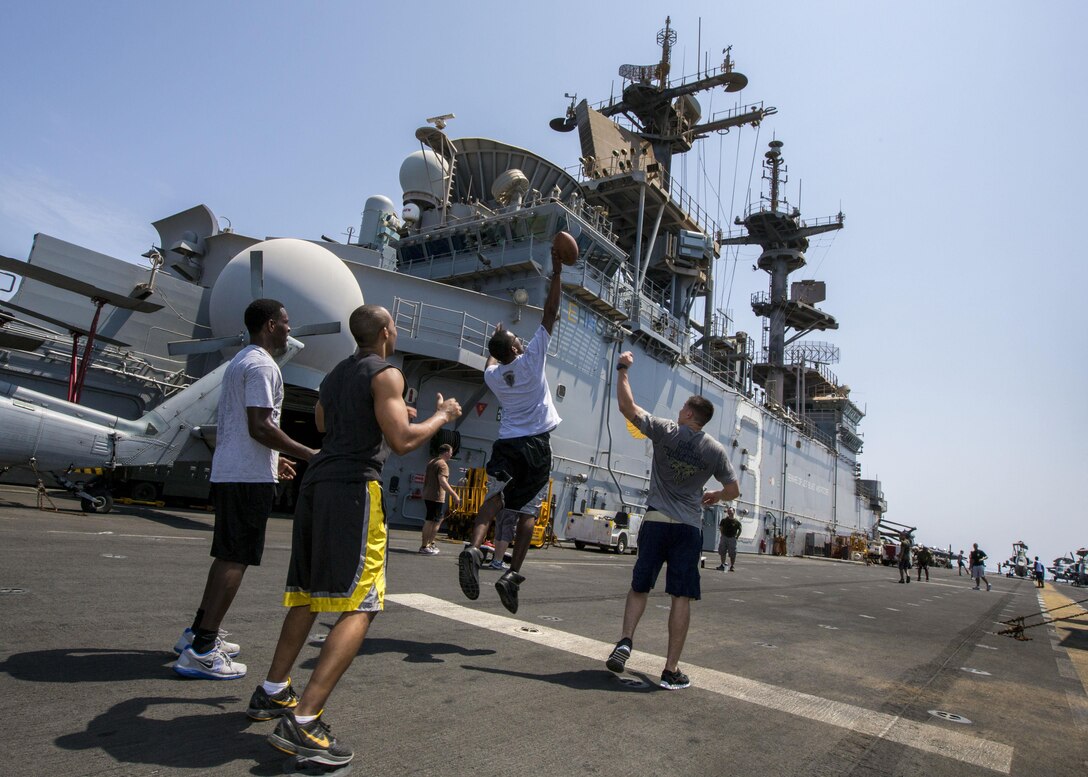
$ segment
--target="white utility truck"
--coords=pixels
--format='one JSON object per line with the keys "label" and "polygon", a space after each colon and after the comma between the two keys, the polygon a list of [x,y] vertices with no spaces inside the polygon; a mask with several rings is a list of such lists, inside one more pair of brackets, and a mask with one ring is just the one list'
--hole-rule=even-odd
{"label": "white utility truck", "polygon": [[637,539],[643,516],[625,511],[615,511],[600,509],[588,509],[583,513],[568,513],[564,536],[567,541],[573,541],[576,548],[582,549],[588,546],[594,546],[604,550],[612,550],[620,554],[630,550],[637,550]]}

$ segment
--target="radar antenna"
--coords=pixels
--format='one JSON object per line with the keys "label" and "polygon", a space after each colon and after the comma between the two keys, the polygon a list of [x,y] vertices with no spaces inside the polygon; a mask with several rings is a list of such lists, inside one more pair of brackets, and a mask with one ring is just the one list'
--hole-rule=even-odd
{"label": "radar antenna", "polygon": [[[660,61],[653,65],[623,64],[618,71],[624,82],[621,95],[589,108],[610,119],[622,115],[635,133],[651,143],[656,161],[663,165],[665,173],[671,173],[672,154],[689,152],[696,141],[714,132],[725,132],[734,127],[760,124],[764,118],[777,112],[776,108],[753,103],[717,113],[702,122],[694,95],[719,87],[728,92],[738,92],[748,84],[748,78],[735,70],[730,47],[723,50],[724,59],[720,66],[698,77],[681,79],[675,85],[669,82],[672,50],[678,38],[677,32],[671,25],[671,17],[667,17],[664,27],[658,31],[656,39],[661,48]],[[554,119],[550,126],[558,131],[571,131],[581,119]]]}
{"label": "radar antenna", "polygon": [[455,114],[451,113],[450,113],[428,118],[425,121],[430,124],[434,124],[438,130],[442,130],[446,127],[447,121],[456,118]]}
{"label": "radar antenna", "polygon": [[664,28],[658,32],[656,39],[662,50],[662,56],[661,61],[658,67],[658,76],[662,87],[667,84],[668,75],[671,67],[671,49],[677,40],[677,34],[675,30],[671,29],[671,17],[667,16]]}

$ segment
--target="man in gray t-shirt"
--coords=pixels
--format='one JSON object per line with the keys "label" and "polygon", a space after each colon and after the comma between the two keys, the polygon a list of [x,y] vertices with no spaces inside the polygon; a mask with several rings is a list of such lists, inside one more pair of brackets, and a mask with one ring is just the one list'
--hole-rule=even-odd
{"label": "man in gray t-shirt", "polygon": [[[639,551],[632,575],[632,584],[626,599],[621,638],[606,661],[607,668],[621,674],[632,651],[633,636],[662,566],[667,564],[666,592],[671,595],[668,648],[660,685],[669,690],[688,687],[691,681],[679,668],[678,663],[690,621],[690,602],[700,598],[698,565],[702,547],[702,513],[704,508],[737,498],[740,492],[735,473],[723,445],[702,430],[713,416],[713,406],[706,398],[697,395],[689,398],[674,421],[654,417],[635,403],[627,372],[634,360],[633,352],[627,351],[620,355],[617,367],[617,401],[622,415],[651,440],[653,449],[647,512],[639,533],[638,544]],[[712,476],[724,486],[718,491],[704,491],[704,486]]]}

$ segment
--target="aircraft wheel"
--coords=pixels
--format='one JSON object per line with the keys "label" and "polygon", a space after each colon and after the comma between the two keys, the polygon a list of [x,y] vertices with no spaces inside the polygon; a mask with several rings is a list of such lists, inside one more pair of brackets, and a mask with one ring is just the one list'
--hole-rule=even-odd
{"label": "aircraft wheel", "polygon": [[113,497],[107,492],[102,494],[94,495],[91,499],[81,498],[80,502],[82,510],[87,513],[98,514],[105,514],[111,512],[113,505]]}

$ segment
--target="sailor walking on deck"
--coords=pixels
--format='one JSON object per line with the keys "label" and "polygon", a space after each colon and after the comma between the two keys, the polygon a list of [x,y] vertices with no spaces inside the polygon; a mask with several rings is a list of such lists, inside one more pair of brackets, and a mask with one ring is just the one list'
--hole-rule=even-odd
{"label": "sailor walking on deck", "polygon": [[900,543],[898,565],[900,577],[899,583],[904,583],[909,584],[911,577],[911,572],[912,562],[911,557],[912,543],[909,531],[904,530],[900,534]]}
{"label": "sailor walking on deck", "polygon": [[969,555],[969,560],[971,575],[975,582],[973,590],[979,590],[980,586],[980,582],[985,583],[987,592],[991,590],[991,586],[985,576],[985,561],[988,557],[986,553],[980,549],[977,543],[973,543],[973,548]]}
{"label": "sailor walking on deck", "polygon": [[726,562],[728,557],[728,571],[733,573],[735,564],[737,541],[742,529],[741,523],[735,516],[735,509],[731,506],[727,506],[723,517],[719,523],[720,537],[718,551],[721,562],[716,571],[726,571]]}

